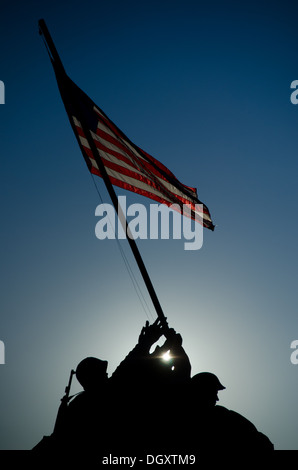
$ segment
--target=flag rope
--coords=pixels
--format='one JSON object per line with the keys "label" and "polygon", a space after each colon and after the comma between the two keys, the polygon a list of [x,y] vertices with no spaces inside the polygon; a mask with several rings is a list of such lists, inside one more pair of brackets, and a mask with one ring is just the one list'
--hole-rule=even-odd
{"label": "flag rope", "polygon": [[[108,219],[112,228],[114,232],[116,241],[122,258],[127,271],[133,285],[134,289],[146,316],[149,321],[153,321],[153,315],[147,302],[140,286],[133,272],[133,270],[125,253],[117,236],[116,237],[116,232],[111,222],[108,213],[107,215]],[[101,202],[103,205],[103,200],[101,194],[97,185],[94,178],[93,174],[89,173],[92,179],[95,188]]]}

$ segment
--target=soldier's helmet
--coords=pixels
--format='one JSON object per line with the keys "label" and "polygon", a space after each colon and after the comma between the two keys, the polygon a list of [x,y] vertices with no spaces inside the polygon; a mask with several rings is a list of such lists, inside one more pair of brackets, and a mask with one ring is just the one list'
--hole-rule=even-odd
{"label": "soldier's helmet", "polygon": [[194,387],[203,390],[208,390],[213,391],[224,390],[226,387],[223,386],[220,382],[218,378],[215,374],[208,372],[202,372],[195,375],[191,378],[191,382]]}
{"label": "soldier's helmet", "polygon": [[99,359],[94,357],[87,357],[81,361],[78,365],[76,369],[76,375],[77,379],[82,386],[86,390],[91,389],[96,387],[107,379],[107,370],[108,362]]}

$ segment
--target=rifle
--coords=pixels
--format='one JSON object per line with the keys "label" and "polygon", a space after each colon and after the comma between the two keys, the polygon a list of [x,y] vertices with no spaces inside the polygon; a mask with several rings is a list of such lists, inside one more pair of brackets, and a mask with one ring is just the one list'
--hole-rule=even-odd
{"label": "rifle", "polygon": [[69,397],[70,390],[72,381],[72,378],[75,373],[75,370],[71,370],[69,379],[68,384],[65,389],[65,393],[64,395],[61,399],[61,403],[59,407],[55,423],[53,434],[56,435],[60,433],[63,429],[63,422],[65,422],[65,418],[68,402],[70,398]]}
{"label": "rifle", "polygon": [[32,450],[36,452],[41,452],[45,451],[49,452],[57,449],[57,444],[59,449],[60,438],[63,437],[63,432],[65,432],[65,428],[64,424],[66,420],[67,407],[69,399],[70,399],[69,395],[71,386],[72,378],[76,371],[71,370],[69,379],[68,384],[65,389],[65,393],[61,400],[61,403],[59,407],[56,419],[53,433],[49,436],[44,436],[38,444],[34,446]]}

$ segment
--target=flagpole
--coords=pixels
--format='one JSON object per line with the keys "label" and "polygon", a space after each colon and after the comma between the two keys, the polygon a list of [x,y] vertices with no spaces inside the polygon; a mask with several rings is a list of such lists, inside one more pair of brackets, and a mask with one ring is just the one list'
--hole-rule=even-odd
{"label": "flagpole", "polygon": [[116,194],[100,155],[92,137],[91,133],[87,126],[83,125],[83,119],[81,122],[82,128],[89,145],[94,158],[98,166],[102,176],[116,212],[126,234],[128,242],[132,251],[146,286],[158,316],[162,324],[166,329],[168,327],[167,321],[152,283],[147,270],[135,241],[130,231],[127,221],[120,205]]}
{"label": "flagpole", "polygon": [[[166,332],[168,329],[167,320],[165,316],[146,268],[136,243],[129,229],[129,227],[120,205],[116,194],[100,155],[92,137],[90,130],[85,124],[84,119],[80,119],[82,129],[87,140],[94,158],[97,164],[111,199],[116,212],[122,224],[124,230],[127,236],[128,241],[150,296],[158,317]],[[51,61],[58,65],[61,72],[65,73],[65,70],[50,34],[44,20],[39,20],[40,34],[43,34],[48,48],[51,55]]]}
{"label": "flagpole", "polygon": [[54,43],[47,27],[45,21],[42,19],[38,21],[39,27],[39,33],[44,36],[48,50],[51,54],[52,55],[51,60],[55,62],[55,66],[58,66],[60,70],[64,72],[65,74],[65,70],[61,60]]}

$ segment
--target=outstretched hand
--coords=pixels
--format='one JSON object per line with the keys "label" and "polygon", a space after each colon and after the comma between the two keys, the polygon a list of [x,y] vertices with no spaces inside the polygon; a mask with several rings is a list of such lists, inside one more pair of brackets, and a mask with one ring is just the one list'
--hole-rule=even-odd
{"label": "outstretched hand", "polygon": [[151,325],[149,325],[149,320],[148,322],[147,320],[145,325],[142,329],[139,338],[139,344],[140,344],[151,347],[155,342],[159,340],[160,337],[164,334],[163,327],[159,318],[157,318],[157,320]]}

